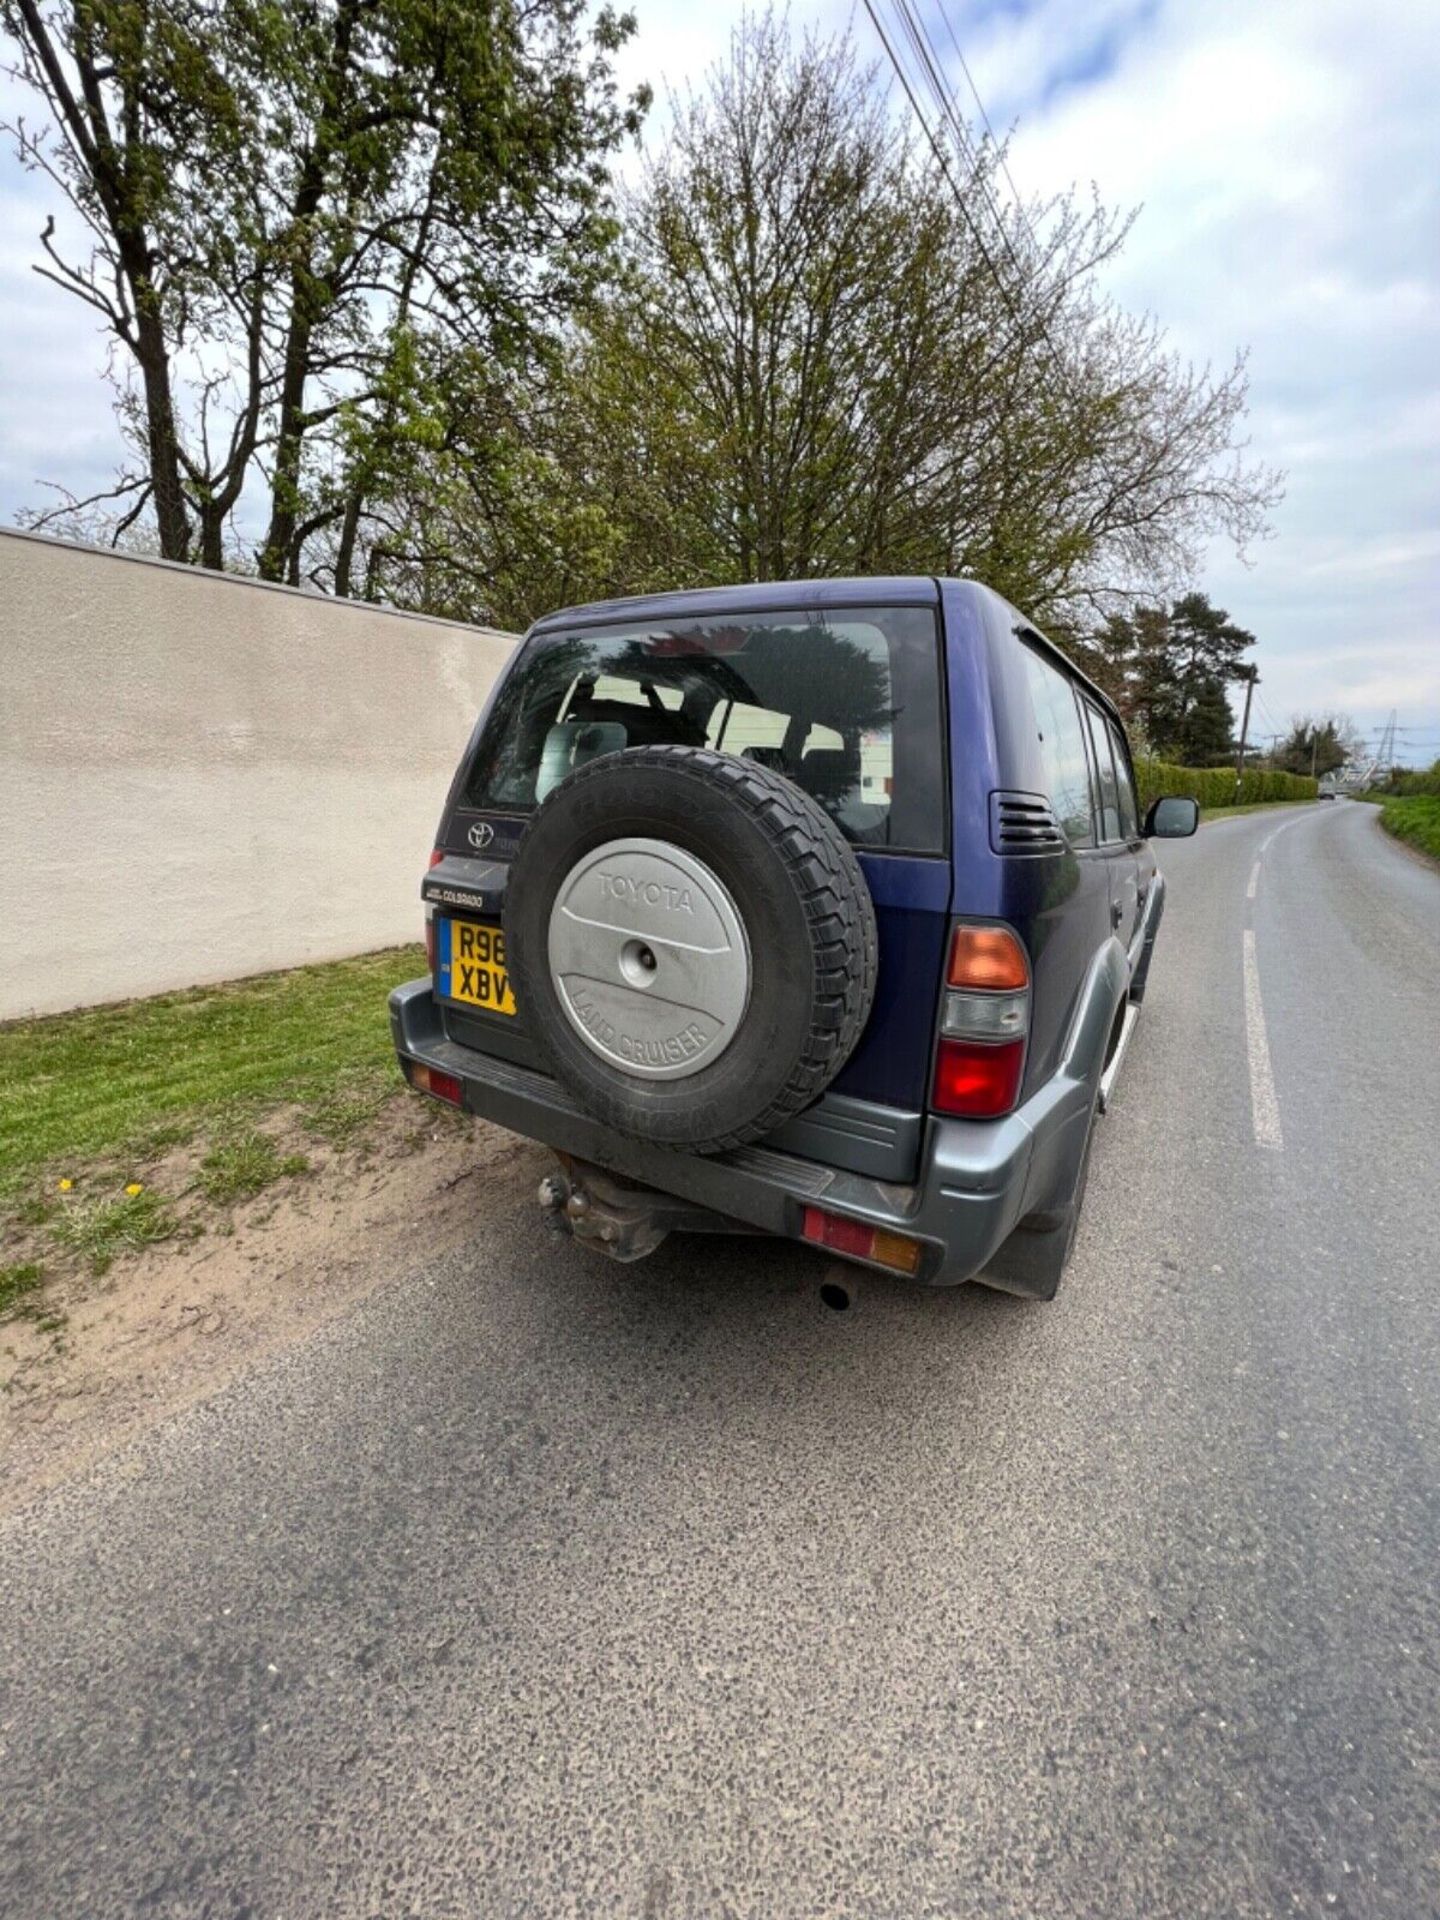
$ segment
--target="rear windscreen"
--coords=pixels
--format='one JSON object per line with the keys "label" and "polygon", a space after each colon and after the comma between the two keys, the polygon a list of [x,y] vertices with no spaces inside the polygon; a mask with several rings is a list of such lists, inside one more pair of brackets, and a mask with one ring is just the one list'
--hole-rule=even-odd
{"label": "rear windscreen", "polygon": [[573,768],[606,754],[655,743],[706,746],[777,769],[812,795],[851,842],[870,847],[941,852],[945,842],[936,614],[929,608],[867,608],[560,630],[529,642],[496,701],[466,778],[465,805],[516,814],[530,810]]}

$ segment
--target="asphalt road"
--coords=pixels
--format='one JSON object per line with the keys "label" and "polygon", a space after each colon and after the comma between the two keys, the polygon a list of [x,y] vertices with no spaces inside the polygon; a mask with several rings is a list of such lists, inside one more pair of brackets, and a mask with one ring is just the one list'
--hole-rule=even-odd
{"label": "asphalt road", "polygon": [[816,1296],[824,1265],[798,1248],[676,1241],[646,1264],[617,1270],[536,1230],[529,1161],[503,1175],[467,1254],[415,1267],[339,1323],[10,1521],[0,1533],[0,1908],[9,1920],[75,1915],[752,1917],[1091,1916],[1383,1916],[1440,1914],[1440,877],[1380,836],[1372,810],[1345,804],[1225,821],[1164,852],[1171,902],[1148,1005],[1096,1153],[1077,1261],[1052,1307],[863,1279],[854,1311],[830,1314]]}

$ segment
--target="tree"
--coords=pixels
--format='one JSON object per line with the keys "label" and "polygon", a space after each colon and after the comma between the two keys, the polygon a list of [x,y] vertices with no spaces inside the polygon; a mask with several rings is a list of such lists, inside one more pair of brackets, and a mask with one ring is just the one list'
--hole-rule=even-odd
{"label": "tree", "polygon": [[[961,181],[910,141],[848,40],[792,35],[782,19],[747,19],[624,205],[624,276],[567,334],[562,364],[543,394],[516,394],[503,406],[536,548],[528,593],[503,556],[514,529],[475,522],[486,448],[459,428],[442,463],[415,468],[396,499],[392,551],[409,553],[407,587],[475,608],[539,610],[558,587],[574,599],[701,582],[894,571],[978,574],[1041,620],[1079,625],[1090,609],[1184,574],[1203,535],[1221,528],[1244,540],[1261,526],[1274,479],[1237,461],[1232,438],[1245,396],[1241,370],[1214,381],[1177,366],[1154,328],[1124,318],[1096,292],[1096,274],[1122,244],[1126,222],[1070,201],[1019,210],[998,188],[999,153],[986,145]],[[462,586],[464,564],[495,581],[492,598]]]}
{"label": "tree", "polygon": [[121,384],[120,418],[143,463],[116,486],[129,520],[152,507],[165,556],[222,565],[226,527],[246,485],[264,481],[267,525],[254,560],[263,576],[299,581],[309,541],[335,526],[332,581],[345,590],[361,525],[398,440],[412,430],[420,364],[431,340],[515,364],[596,286],[615,236],[604,159],[644,111],[645,97],[617,102],[609,62],[634,24],[602,7],[585,35],[580,0],[343,0],[0,0],[0,19],[19,51],[12,69],[44,102],[47,126],[10,125],[23,161],[48,173],[90,234],[90,255],[62,253],[52,217],[43,233],[47,276],[98,311],[137,382]]}
{"label": "tree", "polygon": [[1278,768],[1292,773],[1320,777],[1339,769],[1358,753],[1360,737],[1354,722],[1345,714],[1329,714],[1316,718],[1306,715],[1293,715],[1288,734],[1275,750],[1272,763]]}
{"label": "tree", "polygon": [[[895,571],[978,574],[1039,620],[1082,632],[1101,614],[1180,588],[1212,535],[1243,545],[1261,534],[1279,483],[1239,452],[1244,364],[1215,376],[1180,364],[1153,323],[1124,316],[1099,290],[1099,273],[1124,244],[1127,220],[1071,198],[1020,207],[1001,186],[1002,151],[981,141],[963,169],[911,140],[847,38],[793,37],[783,18],[748,18],[621,209],[611,207],[605,161],[646,105],[616,100],[609,62],[632,22],[602,11],[586,44],[573,0],[101,0],[0,0],[26,78],[50,108],[53,133],[13,128],[29,163],[48,167],[95,239],[91,259],[53,257],[49,271],[100,311],[138,380],[120,399],[141,469],[120,477],[125,520],[153,511],[164,552],[477,618],[514,620],[561,600],[708,581]],[[238,555],[237,514],[262,489],[264,535]]]}
{"label": "tree", "polygon": [[1240,655],[1256,646],[1255,636],[1232,622],[1225,611],[1214,607],[1203,593],[1188,592],[1172,605],[1168,619],[1171,675],[1178,696],[1169,738],[1170,748],[1179,764],[1204,765],[1224,760],[1234,751],[1233,719],[1227,695],[1228,682],[1240,676]]}
{"label": "tree", "polygon": [[1244,673],[1239,656],[1255,645],[1254,636],[1231,621],[1226,611],[1213,607],[1204,593],[1190,592],[1168,606],[1139,605],[1130,613],[1109,616],[1099,628],[1070,646],[1076,660],[1114,697],[1142,745],[1162,758],[1188,765],[1214,765],[1234,755],[1233,718],[1227,694],[1228,682]]}

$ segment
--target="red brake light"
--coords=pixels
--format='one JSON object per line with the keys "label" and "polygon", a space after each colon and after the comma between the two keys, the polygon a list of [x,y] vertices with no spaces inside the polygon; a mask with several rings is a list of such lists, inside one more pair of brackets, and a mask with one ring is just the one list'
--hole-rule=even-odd
{"label": "red brake light", "polygon": [[1008,1113],[1015,1105],[1021,1082],[1025,1050],[1024,1038],[1002,1043],[976,1043],[942,1037],[937,1050],[932,1105],[936,1111],[962,1117],[991,1118]]}
{"label": "red brake light", "polygon": [[442,861],[445,857],[445,850],[439,847],[432,849],[429,857],[428,868],[432,869]]}

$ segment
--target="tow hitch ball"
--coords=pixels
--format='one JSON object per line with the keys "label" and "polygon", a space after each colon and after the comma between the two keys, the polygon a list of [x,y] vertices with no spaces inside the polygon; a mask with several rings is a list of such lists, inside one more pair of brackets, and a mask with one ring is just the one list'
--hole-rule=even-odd
{"label": "tow hitch ball", "polygon": [[573,1183],[561,1174],[552,1173],[541,1180],[538,1191],[539,1204],[559,1231],[609,1247],[617,1239],[614,1222],[599,1217],[588,1194],[578,1181]]}

